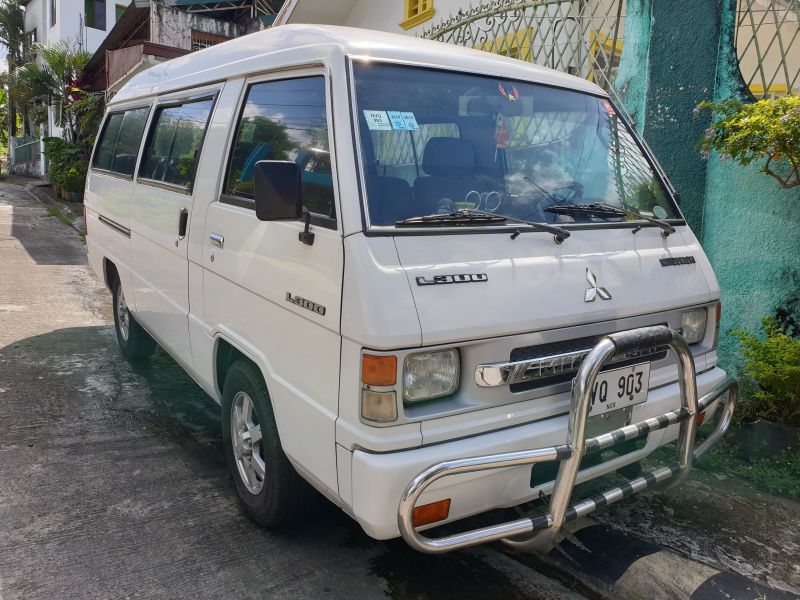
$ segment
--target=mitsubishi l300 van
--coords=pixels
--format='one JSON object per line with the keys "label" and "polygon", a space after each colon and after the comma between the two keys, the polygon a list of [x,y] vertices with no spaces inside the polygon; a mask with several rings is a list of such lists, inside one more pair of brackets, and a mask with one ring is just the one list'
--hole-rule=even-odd
{"label": "mitsubishi l300 van", "polygon": [[[677,206],[675,191],[631,124],[603,90],[586,80],[489,53],[378,32],[332,27],[291,25],[256,33],[152,67],[132,78],[109,103],[92,157],[86,192],[89,263],[112,292],[116,333],[123,355],[140,361],[161,345],[221,407],[223,446],[243,509],[255,522],[270,528],[304,515],[314,487],[353,518],[375,539],[402,537],[419,551],[436,553],[493,540],[536,550],[551,548],[566,523],[660,482],[679,480],[725,432],[736,404],[736,383],[716,366],[720,311],[719,288],[710,264]],[[547,497],[550,504],[513,521],[474,529],[456,523],[445,534],[429,529],[494,509],[516,506]],[[671,441],[678,445],[675,463],[642,472],[641,459]],[[572,498],[575,485],[604,475],[619,479],[592,498]]]}

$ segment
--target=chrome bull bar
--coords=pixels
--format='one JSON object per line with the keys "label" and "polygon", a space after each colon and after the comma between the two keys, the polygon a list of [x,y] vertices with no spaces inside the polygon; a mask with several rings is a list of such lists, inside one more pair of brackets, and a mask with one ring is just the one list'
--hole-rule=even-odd
{"label": "chrome bull bar", "polygon": [[[416,476],[403,492],[398,509],[398,526],[403,539],[413,548],[422,552],[436,554],[498,540],[517,549],[547,552],[556,545],[560,531],[565,524],[669,479],[677,484],[689,474],[693,461],[699,459],[720,440],[729,427],[738,397],[738,384],[731,375],[698,400],[694,362],[687,344],[679,333],[663,325],[615,333],[602,338],[582,362],[573,385],[566,444],[550,447],[451,460],[433,465]],[[519,518],[513,521],[438,538],[430,538],[421,534],[413,524],[413,509],[421,494],[435,481],[452,475],[527,465],[553,461],[560,461],[548,509],[545,515]],[[668,345],[677,355],[681,404],[678,409],[586,440],[585,433],[593,385],[602,367],[616,355]],[[585,454],[598,451],[624,441],[635,440],[680,422],[677,462],[669,466],[657,468],[596,496],[569,506],[582,458]],[[696,414],[706,409],[727,392],[728,397],[715,430],[695,449]]]}

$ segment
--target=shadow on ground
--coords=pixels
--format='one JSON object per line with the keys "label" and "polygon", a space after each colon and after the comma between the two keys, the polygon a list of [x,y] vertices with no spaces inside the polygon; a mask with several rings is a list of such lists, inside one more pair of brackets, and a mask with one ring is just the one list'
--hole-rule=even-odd
{"label": "shadow on ground", "polygon": [[53,596],[93,598],[136,595],[178,598],[287,596],[301,598],[398,598],[543,597],[489,565],[478,551],[431,557],[414,553],[401,542],[378,542],[367,537],[356,523],[321,497],[306,522],[286,532],[263,532],[241,515],[222,456],[218,406],[162,350],[148,363],[132,366],[119,355],[112,327],[77,327],[28,338],[0,349],[0,422],[4,423],[0,449],[0,584],[4,599]]}

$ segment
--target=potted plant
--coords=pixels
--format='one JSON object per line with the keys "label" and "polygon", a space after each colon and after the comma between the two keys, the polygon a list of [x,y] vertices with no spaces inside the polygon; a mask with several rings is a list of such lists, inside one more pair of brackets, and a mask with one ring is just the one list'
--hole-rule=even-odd
{"label": "potted plant", "polygon": [[65,191],[67,200],[75,202],[82,202],[83,198],[86,176],[88,169],[87,161],[81,160],[73,162],[64,176],[63,190]]}

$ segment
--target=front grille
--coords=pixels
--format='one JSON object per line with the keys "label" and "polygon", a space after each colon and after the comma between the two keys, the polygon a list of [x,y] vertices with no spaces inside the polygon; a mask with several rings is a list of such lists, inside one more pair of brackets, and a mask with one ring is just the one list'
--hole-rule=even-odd
{"label": "front grille", "polygon": [[[606,334],[591,336],[513,349],[510,356],[510,361],[515,362],[539,359],[569,353],[591,350]],[[542,376],[528,381],[513,383],[509,386],[512,392],[521,392],[561,383],[570,382],[574,377],[582,361],[577,361],[572,368],[563,370],[556,374]],[[657,361],[666,357],[668,350],[668,346],[662,346],[645,355],[639,355],[608,363],[602,370],[614,369],[647,361]]]}

